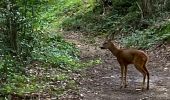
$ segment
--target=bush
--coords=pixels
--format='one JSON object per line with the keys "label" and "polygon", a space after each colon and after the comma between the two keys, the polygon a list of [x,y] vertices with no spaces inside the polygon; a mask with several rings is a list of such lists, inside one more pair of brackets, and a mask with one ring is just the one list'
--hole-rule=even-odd
{"label": "bush", "polygon": [[124,46],[129,47],[133,47],[142,49],[146,49],[150,48],[156,44],[162,41],[169,41],[170,39],[170,26],[169,22],[165,22],[167,23],[164,23],[158,27],[154,27],[147,29],[143,31],[138,31],[138,30],[127,36],[127,35],[125,36],[120,40]]}
{"label": "bush", "polygon": [[18,60],[17,57],[9,55],[1,55],[0,60],[0,77],[1,75],[0,79],[2,82],[6,82],[10,76],[14,73],[16,73],[20,74],[24,73],[24,72],[21,66],[22,66],[22,63],[20,63],[16,60]]}

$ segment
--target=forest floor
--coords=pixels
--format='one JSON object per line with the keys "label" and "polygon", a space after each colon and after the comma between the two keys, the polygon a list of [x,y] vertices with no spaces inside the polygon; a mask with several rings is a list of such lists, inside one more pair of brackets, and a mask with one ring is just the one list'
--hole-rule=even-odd
{"label": "forest floor", "polygon": [[[115,57],[113,56],[112,55],[110,51],[106,50],[102,50],[99,48],[102,43],[104,39],[104,37],[102,38],[98,37],[94,38],[89,42],[89,41],[88,37],[84,38],[84,36],[80,33],[70,32],[69,34],[65,34],[65,39],[70,42],[74,43],[81,50],[81,54],[80,56],[83,61],[91,60],[96,59],[101,59],[102,64],[95,65],[87,68],[81,71],[79,77],[77,80],[79,84],[79,98],[75,99],[72,100],[78,99],[85,100],[170,100],[170,49],[170,45],[163,45],[155,49],[151,49],[146,51],[144,51],[148,53],[150,59],[147,65],[147,67],[150,73],[150,88],[149,90],[141,91],[140,89],[142,82],[143,76],[135,69],[133,65],[128,66],[128,76],[127,74],[128,87],[126,88],[120,89],[120,68],[118,63]],[[69,95],[62,99],[65,100],[69,100],[75,96],[70,96]]]}

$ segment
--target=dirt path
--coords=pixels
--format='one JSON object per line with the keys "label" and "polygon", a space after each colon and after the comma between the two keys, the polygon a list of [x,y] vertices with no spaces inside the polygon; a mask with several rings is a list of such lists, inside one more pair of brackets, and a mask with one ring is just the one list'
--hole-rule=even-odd
{"label": "dirt path", "polygon": [[92,59],[101,58],[102,63],[98,65],[90,67],[82,71],[81,74],[79,89],[82,100],[170,100],[170,45],[163,46],[153,51],[152,50],[148,51],[148,52],[150,59],[147,67],[150,73],[150,90],[142,92],[142,91],[138,89],[141,87],[142,77],[142,75],[132,66],[128,66],[128,74],[127,78],[128,83],[128,87],[124,89],[120,89],[119,87],[120,81],[120,68],[118,63],[116,60],[109,51],[105,50],[100,50],[98,47],[100,46],[102,39],[98,38],[93,39],[97,42],[93,43],[94,44],[85,43],[83,39],[83,35],[79,33],[70,33],[65,35],[65,38],[69,41],[75,43],[78,48],[80,48],[81,52],[81,59],[83,60],[87,60]]}

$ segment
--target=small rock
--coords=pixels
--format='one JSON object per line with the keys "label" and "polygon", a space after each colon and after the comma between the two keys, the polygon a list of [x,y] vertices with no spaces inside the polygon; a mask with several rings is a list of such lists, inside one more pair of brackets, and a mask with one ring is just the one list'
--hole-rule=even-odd
{"label": "small rock", "polygon": [[148,100],[149,97],[145,97],[141,99],[139,100]]}
{"label": "small rock", "polygon": [[[141,91],[141,88],[136,88],[136,91]],[[143,99],[142,98],[142,100],[143,100]]]}
{"label": "small rock", "polygon": [[85,95],[81,94],[79,95],[82,97]]}

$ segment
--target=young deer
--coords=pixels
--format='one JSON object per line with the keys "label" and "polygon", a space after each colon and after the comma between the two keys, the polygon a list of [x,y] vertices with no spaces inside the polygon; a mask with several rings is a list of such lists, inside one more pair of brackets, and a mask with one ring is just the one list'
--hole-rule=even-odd
{"label": "young deer", "polygon": [[[122,87],[126,88],[127,84],[126,82],[127,70],[127,66],[130,64],[134,64],[135,68],[140,72],[144,75],[143,76],[142,91],[144,89],[146,76],[147,76],[147,91],[149,88],[149,73],[146,67],[146,62],[148,61],[148,57],[147,54],[142,51],[133,49],[120,49],[115,46],[111,41],[112,40],[107,40],[103,43],[103,47],[102,45],[101,49],[109,49],[112,53],[115,57],[116,56],[121,68],[121,89]],[[125,75],[125,80],[124,78]]]}

